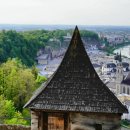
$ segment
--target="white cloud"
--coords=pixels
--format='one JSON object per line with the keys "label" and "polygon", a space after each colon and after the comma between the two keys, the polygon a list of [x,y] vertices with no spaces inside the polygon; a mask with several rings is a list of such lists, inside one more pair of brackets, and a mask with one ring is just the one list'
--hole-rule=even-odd
{"label": "white cloud", "polygon": [[129,13],[130,11],[130,0],[0,0],[0,23],[7,23],[28,24],[87,24],[91,25],[93,24],[95,25],[100,24],[100,25],[104,24],[115,25],[129,25],[130,23],[129,21],[130,17]]}

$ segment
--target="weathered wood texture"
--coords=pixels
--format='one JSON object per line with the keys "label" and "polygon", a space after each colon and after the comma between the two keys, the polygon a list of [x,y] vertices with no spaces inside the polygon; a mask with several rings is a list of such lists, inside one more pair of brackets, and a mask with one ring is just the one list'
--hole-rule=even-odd
{"label": "weathered wood texture", "polygon": [[32,120],[31,125],[31,130],[69,130],[70,127],[69,118],[70,120],[69,115],[68,113],[59,113],[51,112],[35,111],[31,111],[31,116]]}
{"label": "weathered wood texture", "polygon": [[[103,113],[50,113],[52,114],[45,112],[37,112],[37,114],[36,115],[40,116],[38,117],[36,116],[32,116],[37,120],[31,127],[33,128],[30,130],[121,130],[120,125],[121,118],[120,114],[113,114],[107,113],[109,114]],[[43,119],[38,118],[41,116],[42,114]],[[99,128],[101,127],[102,129]],[[34,122],[34,118],[33,119]],[[38,125],[39,124],[41,125]]]}
{"label": "weathered wood texture", "polygon": [[39,116],[37,112],[33,111],[31,111],[31,130],[38,130],[38,128]]}
{"label": "weathered wood texture", "polygon": [[58,113],[49,113],[48,116],[48,130],[64,130],[64,114]]}
{"label": "weathered wood texture", "polygon": [[93,113],[88,113],[84,114],[78,113],[72,113],[70,114],[71,126],[71,130],[96,130],[97,123],[98,125],[99,123],[102,127],[102,130],[121,130],[120,125],[120,115],[105,114]]}
{"label": "weathered wood texture", "polygon": [[29,127],[18,125],[0,125],[0,130],[31,130],[31,127]]}

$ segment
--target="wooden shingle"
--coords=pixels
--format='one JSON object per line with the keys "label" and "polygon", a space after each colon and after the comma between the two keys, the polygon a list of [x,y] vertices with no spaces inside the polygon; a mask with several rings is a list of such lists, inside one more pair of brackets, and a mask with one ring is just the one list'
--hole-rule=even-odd
{"label": "wooden shingle", "polygon": [[93,112],[114,113],[127,113],[127,109],[106,86],[100,79],[97,74],[93,67],[93,66],[87,54],[81,39],[80,34],[77,27],[76,27],[71,40],[70,44],[62,61],[56,72],[53,75],[49,81],[45,84],[43,86],[29,101],[25,106],[31,109],[49,110],[60,111],[85,112]]}

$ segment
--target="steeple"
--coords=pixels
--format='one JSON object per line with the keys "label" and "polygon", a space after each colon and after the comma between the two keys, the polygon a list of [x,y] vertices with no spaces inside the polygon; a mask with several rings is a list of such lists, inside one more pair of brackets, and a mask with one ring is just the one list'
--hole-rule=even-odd
{"label": "steeple", "polygon": [[47,110],[60,111],[83,112],[92,112],[113,113],[122,113],[126,112],[127,114],[127,110],[115,96],[108,88],[100,79],[97,74],[87,54],[80,36],[80,34],[77,26],[76,26],[69,46],[61,63],[56,71],[53,75],[48,81],[41,89],[37,91],[33,97],[29,100],[25,107],[29,107],[31,109]]}
{"label": "steeple", "polygon": [[122,62],[122,59],[121,52],[120,50],[119,61],[120,62]]}
{"label": "steeple", "polygon": [[120,50],[119,60],[118,58],[119,63],[117,63],[116,76],[116,93],[117,95],[121,93],[121,83],[123,79],[123,75],[124,77],[123,72],[122,59],[121,52]]}

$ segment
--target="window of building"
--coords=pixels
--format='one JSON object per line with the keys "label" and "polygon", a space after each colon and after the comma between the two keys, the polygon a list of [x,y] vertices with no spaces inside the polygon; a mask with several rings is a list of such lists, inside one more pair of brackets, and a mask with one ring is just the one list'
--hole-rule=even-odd
{"label": "window of building", "polygon": [[95,126],[95,130],[102,130],[102,125],[100,124],[96,124]]}
{"label": "window of building", "polygon": [[129,88],[127,88],[127,93],[129,96]]}
{"label": "window of building", "polygon": [[123,87],[123,93],[125,93],[125,87]]}

